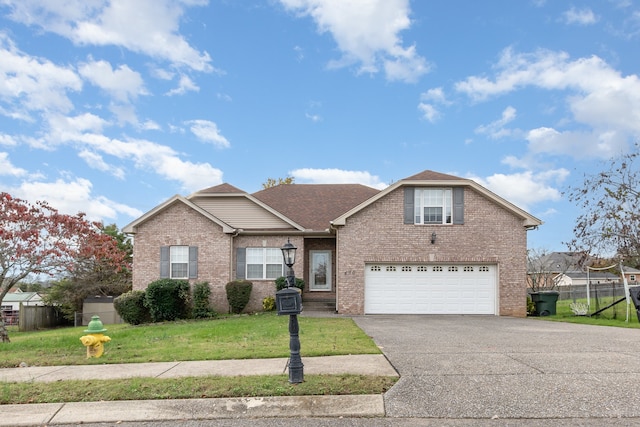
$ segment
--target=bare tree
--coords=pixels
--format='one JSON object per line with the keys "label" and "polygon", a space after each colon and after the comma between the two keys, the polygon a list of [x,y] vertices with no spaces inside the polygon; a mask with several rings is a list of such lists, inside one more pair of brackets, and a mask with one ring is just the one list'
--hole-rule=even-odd
{"label": "bare tree", "polygon": [[295,178],[293,177],[287,177],[285,178],[279,178],[275,179],[271,178],[268,178],[266,182],[262,184],[263,189],[265,189],[285,184],[294,184]]}
{"label": "bare tree", "polygon": [[592,254],[611,255],[616,254],[622,256],[627,264],[636,268],[640,267],[640,167],[638,163],[640,155],[640,144],[635,144],[633,152],[611,159],[608,163],[606,170],[595,174],[585,176],[582,187],[572,188],[568,194],[569,200],[575,203],[583,212],[578,216],[574,229],[574,239],[567,244],[574,250],[581,250]]}

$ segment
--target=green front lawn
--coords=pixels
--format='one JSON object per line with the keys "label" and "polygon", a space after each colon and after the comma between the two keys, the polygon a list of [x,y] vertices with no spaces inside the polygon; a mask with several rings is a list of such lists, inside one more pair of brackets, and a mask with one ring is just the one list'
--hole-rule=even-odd
{"label": "green front lawn", "polygon": [[[288,316],[278,316],[273,313],[234,316],[202,321],[180,321],[136,326],[126,325],[107,325],[105,334],[112,339],[105,346],[104,355],[100,358],[86,359],[86,349],[79,340],[87,326],[24,333],[10,329],[11,343],[0,344],[0,367],[15,367],[23,362],[30,366],[74,365],[258,358],[285,358],[289,356]],[[397,381],[397,377],[386,377],[351,375],[305,375],[305,382],[297,385],[289,385],[287,373],[275,376],[217,377],[201,377],[170,379],[136,378],[116,380],[60,381],[53,383],[0,383],[0,404],[81,401],[223,397],[277,396],[323,394],[382,394]],[[305,357],[354,354],[380,354],[378,347],[350,318],[299,318],[302,361]]]}
{"label": "green front lawn", "polygon": [[[212,320],[171,322],[134,326],[126,324],[104,326],[108,329],[104,334],[110,337],[111,341],[105,344],[105,352],[101,358],[86,359],[86,350],[79,338],[85,334],[86,326],[33,332],[10,331],[11,344],[0,344],[0,367],[15,367],[23,362],[31,366],[130,363],[199,360],[209,360],[289,357],[289,347],[288,316],[278,316],[273,313],[260,314],[223,317]],[[307,318],[299,315],[301,354],[305,357],[353,354],[377,354],[381,352],[372,340],[362,332],[350,318]]]}

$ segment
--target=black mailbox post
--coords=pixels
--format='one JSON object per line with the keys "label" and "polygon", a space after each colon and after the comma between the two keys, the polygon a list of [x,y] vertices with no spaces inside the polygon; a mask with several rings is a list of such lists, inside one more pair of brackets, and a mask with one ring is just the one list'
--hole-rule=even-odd
{"label": "black mailbox post", "polygon": [[300,292],[295,288],[288,287],[281,290],[276,293],[276,307],[278,315],[296,315],[301,313],[302,309],[302,302]]}
{"label": "black mailbox post", "polygon": [[289,369],[289,382],[293,384],[302,383],[304,379],[303,365],[300,354],[299,326],[297,316],[302,310],[302,303],[300,291],[293,286],[295,282],[295,275],[292,267],[295,261],[296,248],[289,240],[281,249],[283,254],[284,262],[288,269],[286,278],[287,282],[287,288],[281,290],[276,293],[276,306],[278,315],[289,315],[290,350]]}

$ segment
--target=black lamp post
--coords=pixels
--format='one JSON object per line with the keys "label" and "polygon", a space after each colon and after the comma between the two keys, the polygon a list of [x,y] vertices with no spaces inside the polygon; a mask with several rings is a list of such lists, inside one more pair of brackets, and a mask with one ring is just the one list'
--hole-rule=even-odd
{"label": "black lamp post", "polygon": [[301,298],[298,289],[292,289],[295,285],[295,274],[292,267],[295,262],[296,250],[298,249],[288,240],[281,249],[282,251],[284,262],[288,269],[286,278],[287,284],[287,288],[280,291],[276,294],[276,301],[278,310],[278,314],[289,314],[290,351],[289,368],[289,382],[293,384],[302,383],[304,380],[303,364],[300,355],[299,327],[298,323],[297,314],[302,311]]}

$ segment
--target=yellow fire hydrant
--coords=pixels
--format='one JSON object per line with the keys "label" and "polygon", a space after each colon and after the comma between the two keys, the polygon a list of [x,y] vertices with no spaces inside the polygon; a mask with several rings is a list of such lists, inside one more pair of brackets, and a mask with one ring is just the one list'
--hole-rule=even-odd
{"label": "yellow fire hydrant", "polygon": [[82,344],[87,347],[87,358],[95,357],[97,358],[101,357],[104,351],[104,347],[103,343],[108,342],[112,339],[109,336],[103,335],[106,330],[98,315],[94,315],[88,325],[88,329],[84,330],[84,332],[89,334],[81,337],[80,338]]}

